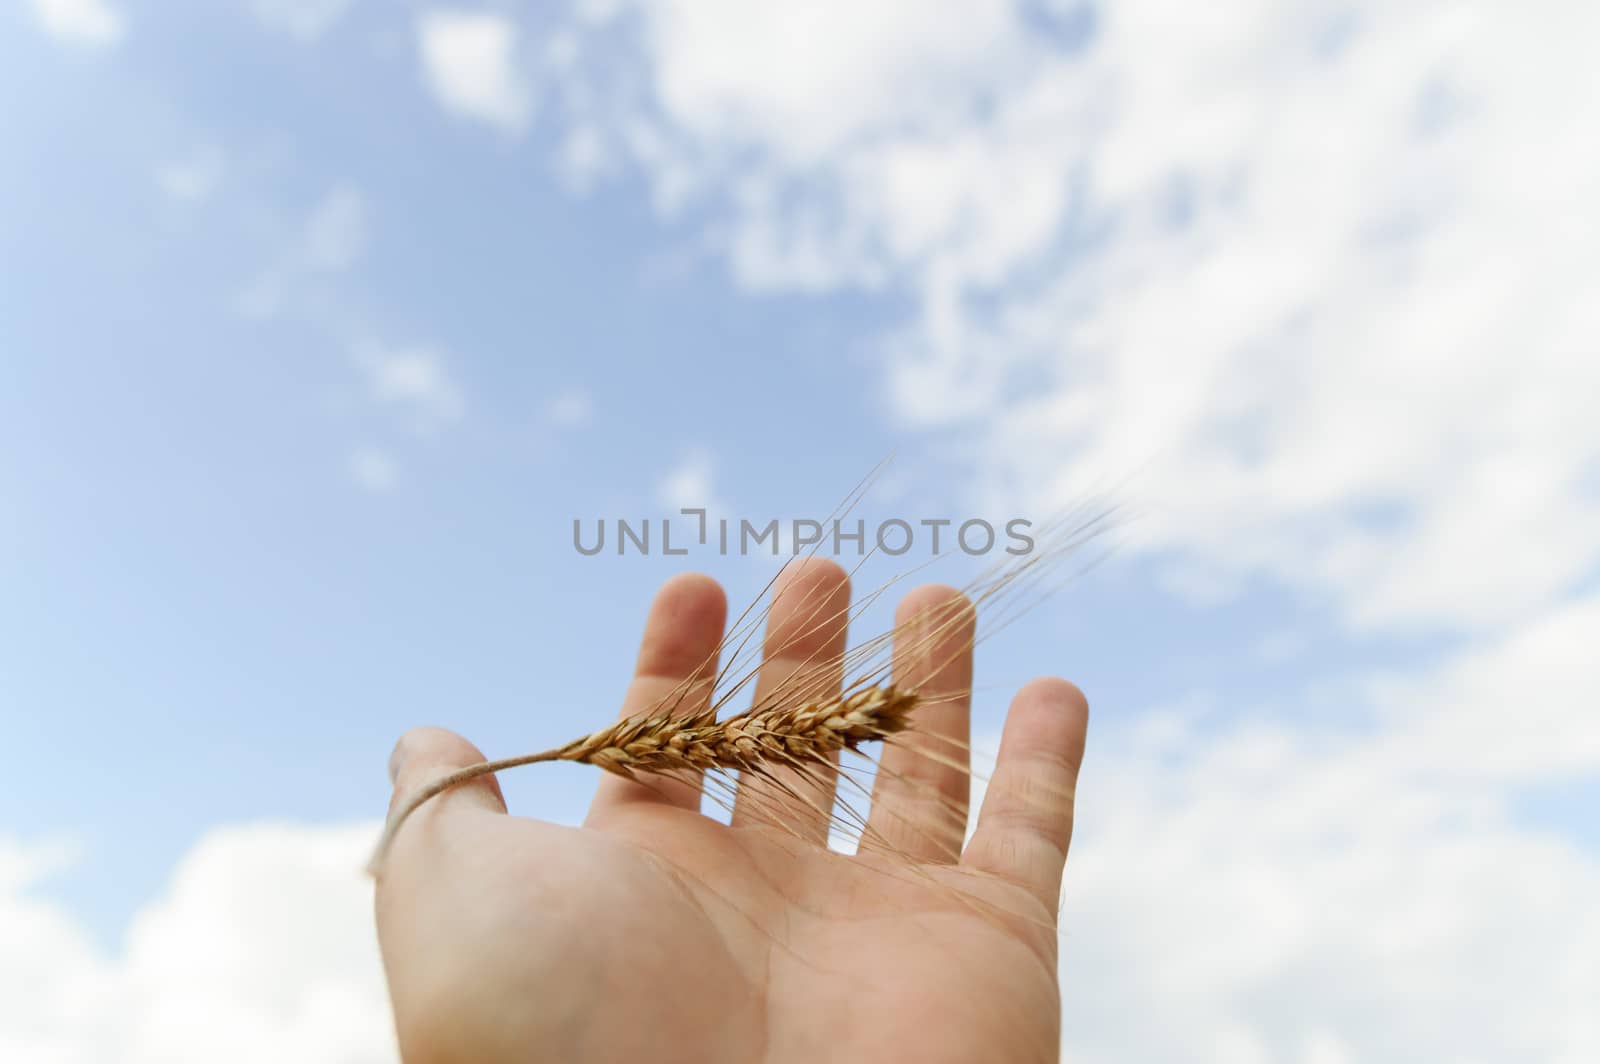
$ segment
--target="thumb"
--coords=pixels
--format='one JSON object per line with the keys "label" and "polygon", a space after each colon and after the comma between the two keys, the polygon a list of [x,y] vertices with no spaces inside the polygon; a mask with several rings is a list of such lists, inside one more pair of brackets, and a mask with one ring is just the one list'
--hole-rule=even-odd
{"label": "thumb", "polygon": [[393,788],[385,829],[368,869],[375,876],[374,913],[380,949],[403,1045],[406,1024],[426,1017],[427,988],[451,985],[447,974],[442,983],[431,974],[449,970],[449,960],[461,958],[452,939],[459,934],[459,896],[464,874],[473,874],[460,857],[472,849],[484,813],[504,814],[506,810],[500,788],[493,775],[484,775],[442,791],[415,808],[401,823],[399,819],[428,785],[486,759],[467,739],[444,729],[423,726],[406,732],[396,743],[387,767]]}
{"label": "thumb", "polygon": [[503,814],[507,811],[499,785],[492,774],[484,774],[438,791],[439,782],[468,767],[485,761],[480,750],[460,736],[440,728],[423,727],[410,730],[399,739],[389,759],[389,773],[393,788],[386,823],[367,871],[382,882],[385,865],[413,850],[424,852],[436,850],[448,820],[466,810]]}
{"label": "thumb", "polygon": [[[477,747],[458,734],[436,727],[418,727],[403,733],[390,755],[388,770],[393,789],[390,804],[390,815],[410,796],[430,783],[457,770],[487,760]],[[491,774],[455,786],[435,797],[427,804],[443,808],[449,806],[475,806],[486,811],[506,813],[506,806],[497,778]]]}

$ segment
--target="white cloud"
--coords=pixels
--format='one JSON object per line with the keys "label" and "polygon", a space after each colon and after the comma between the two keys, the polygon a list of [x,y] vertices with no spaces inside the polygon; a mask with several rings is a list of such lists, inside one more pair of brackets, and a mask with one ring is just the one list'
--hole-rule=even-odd
{"label": "white cloud", "polygon": [[251,0],[250,6],[253,13],[264,25],[304,41],[316,40],[344,15],[351,5],[352,0]]}
{"label": "white cloud", "polygon": [[0,837],[0,891],[20,891],[70,866],[81,857],[81,847],[68,841],[58,840],[27,845]]}
{"label": "white cloud", "polygon": [[300,243],[300,258],[307,268],[322,271],[340,271],[351,267],[364,251],[368,236],[368,212],[363,195],[352,186],[341,184],[331,189],[315,208],[305,224]]}
{"label": "white cloud", "polygon": [[[0,1059],[37,1064],[182,1064],[228,1060],[250,1064],[291,1060],[308,1064],[375,1064],[397,1060],[371,916],[371,884],[359,871],[377,824],[317,828],[263,824],[215,829],[182,858],[165,893],[137,914],[120,955],[108,956],[97,947],[68,911],[31,893],[39,868],[28,881],[0,880],[0,1008]],[[0,868],[39,865],[38,849],[0,840]]]}
{"label": "white cloud", "polygon": [[361,446],[352,451],[347,460],[347,470],[358,485],[375,493],[382,493],[393,489],[399,481],[399,467],[391,455],[382,449],[370,446]]}
{"label": "white cloud", "polygon": [[1426,680],[1350,708],[1382,722],[1378,728],[1319,732],[1253,720],[1223,728],[1190,715],[1153,715],[1115,742],[1093,742],[1078,796],[1078,825],[1064,901],[1065,1040],[1071,1060],[1100,1061],[1524,1060],[1581,1061],[1600,1055],[1600,1022],[1590,1004],[1600,993],[1600,914],[1589,900],[1600,894],[1600,860],[1562,839],[1519,824],[1509,813],[1515,780],[1548,780],[1577,769],[1600,772],[1600,746],[1586,738],[1595,688],[1573,638],[1600,639],[1599,600],[1552,618],[1525,636],[1463,655]]}
{"label": "white cloud", "polygon": [[922,5],[894,0],[839,0],[772,7],[725,0],[638,5],[644,16],[660,104],[681,131],[702,144],[758,143],[792,166],[827,160],[875,128],[920,119],[966,101],[969,81],[998,85],[1008,79],[1003,64],[1018,43],[1015,17],[1007,0],[983,0],[965,5],[960,19],[927,18]]}
{"label": "white cloud", "polygon": [[422,431],[431,431],[458,420],[466,409],[464,397],[439,355],[424,348],[390,348],[368,345],[358,349],[355,354],[356,362],[365,374],[370,395],[377,402],[402,409],[412,417],[414,426]]}
{"label": "white cloud", "polygon": [[181,202],[199,203],[210,197],[222,179],[225,171],[225,160],[221,151],[212,146],[203,146],[190,154],[163,164],[157,170],[156,177],[159,187],[169,198]]}
{"label": "white cloud", "polygon": [[280,269],[269,269],[259,274],[243,287],[233,301],[233,308],[246,318],[263,319],[275,317],[284,307],[286,278]]}
{"label": "white cloud", "polygon": [[[1600,641],[1600,597],[1558,609],[1525,632],[1465,652],[1402,685],[1384,679],[1356,685],[1336,725],[1319,729],[1282,723],[1306,716],[1291,700],[1221,722],[1222,699],[1198,696],[1132,716],[1095,714],[1076,804],[1076,828],[1063,897],[1061,932],[1065,1059],[1093,1064],[1350,1060],[1373,1064],[1419,1060],[1582,1062],[1600,1052],[1600,1020],[1588,1003],[1600,996],[1600,914],[1588,899],[1600,892],[1600,856],[1515,819],[1516,785],[1600,771],[1591,713],[1596,691],[1587,649]],[[998,736],[978,737],[974,750],[994,750]]]}
{"label": "white cloud", "polygon": [[532,98],[529,84],[517,67],[517,29],[508,17],[488,12],[434,9],[423,12],[416,21],[418,42],[427,86],[445,109],[461,116],[486,122],[512,133],[523,131],[530,117]]}
{"label": "white cloud", "polygon": [[1600,639],[1600,596],[1565,602],[1534,620],[1435,669],[1374,679],[1368,695],[1385,730],[1385,743],[1373,758],[1409,766],[1439,779],[1511,785],[1549,783],[1586,774],[1600,774],[1600,730],[1594,712],[1600,704],[1600,675],[1595,666]]}
{"label": "white cloud", "polygon": [[1600,314],[1591,293],[1600,281],[1600,142],[1589,134],[1593,79],[1585,42],[1600,33],[1600,8],[1579,2],[1496,5],[1229,1],[1203,9],[1157,0],[1093,6],[983,2],[962,20],[932,20],[911,0],[878,0],[799,7],[677,1],[636,5],[638,50],[584,47],[563,94],[589,172],[604,158],[631,158],[649,174],[664,208],[695,198],[740,280],[756,288],[893,287],[918,307],[886,345],[888,395],[902,422],[958,434],[970,452],[972,482],[1013,486],[1012,507],[1045,508],[1137,471],[1141,545],[1230,582],[1261,572],[1334,603],[1351,626],[1491,629],[1538,613],[1600,565],[1600,495],[1591,490],[1600,437],[1587,397],[1600,393]]}
{"label": "white cloud", "polygon": [[1257,640],[1249,649],[1249,656],[1262,664],[1273,665],[1281,664],[1304,654],[1309,648],[1309,641],[1305,632],[1291,629],[1286,629],[1272,632]]}
{"label": "white cloud", "polygon": [[585,391],[573,389],[562,393],[551,401],[547,409],[547,417],[553,425],[563,428],[573,428],[580,427],[588,423],[593,413],[593,405],[590,397]]}
{"label": "white cloud", "polygon": [[688,451],[659,481],[656,490],[657,499],[663,504],[675,510],[685,508],[702,508],[710,512],[719,511],[723,508],[714,499],[714,465],[710,453],[702,449]]}
{"label": "white cloud", "polygon": [[246,285],[235,301],[237,310],[248,317],[271,318],[288,308],[317,301],[322,293],[311,285],[312,275],[344,272],[354,266],[365,252],[370,235],[369,209],[361,191],[349,183],[338,183],[330,187],[296,227],[289,229],[274,259]]}
{"label": "white cloud", "polygon": [[1590,1004],[1600,992],[1600,917],[1590,901],[1600,890],[1600,861],[1564,842],[1518,827],[1489,802],[1403,774],[1365,772],[1371,751],[1316,743],[1278,728],[1253,725],[1222,733],[1191,733],[1179,747],[1136,743],[1123,750],[1098,750],[1085,769],[1063,911],[1064,1039],[1069,1059],[1086,1061],[1310,1061],[1339,1049],[1344,1058],[1377,1064],[1425,1059],[1579,1062],[1600,1054],[1600,1028]]}
{"label": "white cloud", "polygon": [[125,20],[120,11],[103,0],[29,0],[34,16],[39,25],[53,36],[70,43],[92,47],[102,47],[116,44],[125,34]]}

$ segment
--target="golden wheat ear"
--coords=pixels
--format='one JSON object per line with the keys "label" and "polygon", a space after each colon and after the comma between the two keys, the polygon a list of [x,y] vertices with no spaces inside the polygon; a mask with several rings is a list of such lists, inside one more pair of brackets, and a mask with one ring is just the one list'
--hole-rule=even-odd
{"label": "golden wheat ear", "polygon": [[814,765],[845,749],[853,750],[905,730],[917,700],[916,693],[885,686],[867,687],[832,701],[757,707],[719,721],[699,717],[673,717],[657,710],[625,718],[560,748],[463,767],[418,789],[390,816],[368,868],[376,875],[400,827],[418,807],[445,791],[475,779],[521,765],[558,760],[589,764],[628,778],[712,771],[764,774],[775,766]]}

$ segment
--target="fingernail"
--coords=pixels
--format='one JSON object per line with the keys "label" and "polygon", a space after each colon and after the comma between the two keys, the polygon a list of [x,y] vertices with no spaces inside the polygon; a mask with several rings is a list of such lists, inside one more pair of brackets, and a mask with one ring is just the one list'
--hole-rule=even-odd
{"label": "fingernail", "polygon": [[387,768],[389,781],[392,787],[396,782],[408,755],[406,749],[405,739],[403,735],[396,743],[388,760]]}

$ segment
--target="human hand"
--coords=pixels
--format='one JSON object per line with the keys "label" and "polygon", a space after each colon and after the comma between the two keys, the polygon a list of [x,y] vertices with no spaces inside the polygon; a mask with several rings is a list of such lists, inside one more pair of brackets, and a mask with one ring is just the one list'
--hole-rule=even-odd
{"label": "human hand", "polygon": [[[637,782],[605,775],[581,829],[510,816],[492,775],[447,791],[419,809],[396,838],[376,887],[378,928],[402,1054],[407,1062],[617,1061],[696,1062],[1056,1060],[1060,1051],[1055,916],[1088,714],[1082,693],[1061,679],[1034,680],[1014,698],[977,827],[965,846],[973,613],[958,591],[930,584],[906,595],[898,610],[893,682],[923,695],[913,728],[884,749],[867,828],[876,844],[851,857],[826,849],[831,794],[810,778],[741,783],[730,826],[700,814],[700,788],[681,781]],[[642,712],[688,687],[678,711],[692,713],[709,699],[726,612],[722,589],[707,577],[691,575],[670,579],[653,603],[623,715]],[[781,688],[804,669],[807,681],[838,690],[842,666],[809,674],[844,653],[848,578],[832,563],[813,559],[785,571],[770,615],[755,699]],[[440,775],[484,758],[465,738],[424,727],[404,735],[391,762],[397,801]],[[930,641],[906,639],[900,626],[932,613],[955,618]]]}

